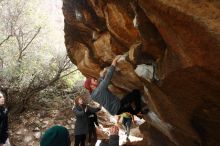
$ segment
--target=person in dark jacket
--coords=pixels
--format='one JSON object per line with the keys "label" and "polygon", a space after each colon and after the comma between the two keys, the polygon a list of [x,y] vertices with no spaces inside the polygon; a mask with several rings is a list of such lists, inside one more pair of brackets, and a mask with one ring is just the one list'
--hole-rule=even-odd
{"label": "person in dark jacket", "polygon": [[0,146],[4,146],[2,145],[5,144],[8,137],[8,117],[7,113],[8,113],[6,108],[4,107],[5,103],[5,99],[3,94],[0,92]]}
{"label": "person in dark jacket", "polygon": [[119,146],[119,137],[118,132],[119,134],[119,128],[116,126],[112,126],[110,129],[110,133],[109,140],[107,141],[102,140],[99,146]]}
{"label": "person in dark jacket", "polygon": [[69,133],[67,129],[65,127],[56,125],[57,126],[54,126],[46,130],[40,141],[40,146],[70,146],[71,144]]}
{"label": "person in dark jacket", "polygon": [[[93,135],[93,139],[95,143],[97,141],[96,126],[99,126],[98,119],[96,113],[92,112],[88,112],[87,115],[88,113],[88,127],[89,131],[88,135],[89,133],[88,142],[88,146],[90,146],[92,141],[92,137]],[[101,111],[101,108],[100,109]]]}
{"label": "person in dark jacket", "polygon": [[[110,83],[112,77],[115,70],[115,66],[116,66],[118,59],[119,61],[120,56],[116,56],[108,70],[108,72],[105,68],[101,73],[100,71],[100,78],[98,82],[95,78],[87,78],[84,84],[84,87],[89,90],[92,99],[100,104],[112,115],[119,115],[124,112],[128,112],[133,114],[135,115],[141,112],[141,95],[139,91],[140,90],[134,90],[130,93],[127,95],[121,100],[116,96],[113,94],[108,90],[108,86]],[[135,102],[135,110],[130,111],[132,102]]]}
{"label": "person in dark jacket", "polygon": [[101,109],[97,108],[93,108],[85,104],[85,103],[82,97],[76,97],[75,102],[75,107],[73,109],[74,112],[76,117],[75,128],[75,145],[73,146],[85,146],[86,135],[88,134],[88,117],[87,113],[90,112],[96,112]]}

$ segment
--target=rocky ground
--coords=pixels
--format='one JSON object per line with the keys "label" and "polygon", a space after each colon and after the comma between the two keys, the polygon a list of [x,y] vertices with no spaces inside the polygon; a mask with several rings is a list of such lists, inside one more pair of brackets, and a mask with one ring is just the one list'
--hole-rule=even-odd
{"label": "rocky ground", "polygon": [[[39,146],[39,142],[40,138],[45,130],[53,125],[57,125],[56,124],[65,126],[69,131],[71,136],[71,140],[74,141],[74,125],[75,119],[71,109],[72,109],[72,99],[68,98],[63,100],[59,99],[47,100],[49,101],[40,103],[34,106],[32,110],[25,112],[18,117],[14,117],[10,124],[10,142],[12,146]],[[99,129],[97,129],[98,139],[108,139],[108,130],[110,126],[114,124],[115,118],[109,115],[103,110],[98,113],[98,118],[100,125]],[[142,136],[139,131],[138,126],[134,126],[131,131],[131,134],[127,140],[122,126],[119,133],[120,137],[120,145],[138,145],[133,142],[142,140]]]}

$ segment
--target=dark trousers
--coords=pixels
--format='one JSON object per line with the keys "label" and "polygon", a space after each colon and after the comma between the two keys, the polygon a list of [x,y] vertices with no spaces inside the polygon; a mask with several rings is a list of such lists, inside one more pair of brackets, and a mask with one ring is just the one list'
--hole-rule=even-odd
{"label": "dark trousers", "polygon": [[123,121],[122,122],[126,131],[127,136],[129,136],[130,132],[131,125],[132,119],[133,118],[124,118],[123,116]]}
{"label": "dark trousers", "polygon": [[82,134],[84,135],[75,135],[75,142],[74,146],[85,146],[86,135]]}
{"label": "dark trousers", "polygon": [[89,129],[89,133],[88,142],[91,143],[92,141],[92,136],[93,136],[95,143],[97,139],[96,128],[95,126],[90,126]]}
{"label": "dark trousers", "polygon": [[[136,89],[134,90],[125,96],[124,97],[120,102],[121,102],[121,106],[117,114],[118,115],[124,112],[128,112],[134,115],[136,115],[140,112],[141,112],[142,107],[141,106],[141,95],[139,91],[140,90],[136,90]],[[131,104],[133,101],[135,105],[135,108],[132,107]]]}

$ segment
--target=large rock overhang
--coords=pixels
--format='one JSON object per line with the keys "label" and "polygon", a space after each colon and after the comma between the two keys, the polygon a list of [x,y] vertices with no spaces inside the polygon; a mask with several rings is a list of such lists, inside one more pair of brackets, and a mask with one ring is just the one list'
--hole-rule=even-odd
{"label": "large rock overhang", "polygon": [[220,43],[220,2],[216,0],[211,1],[171,0],[141,0],[137,1],[129,0],[122,0],[118,1],[112,0],[63,0],[63,11],[65,19],[65,42],[68,54],[72,61],[85,76],[98,78],[100,70],[110,65],[114,57],[119,54],[125,57],[119,62],[117,70],[112,80],[112,86],[111,90],[120,97],[124,94],[132,90],[137,88],[142,92],[149,107],[150,111],[145,118],[147,122],[144,125],[143,132],[146,136],[149,145],[158,146],[172,145],[177,146],[191,146],[206,145],[211,146],[218,145],[220,132]]}

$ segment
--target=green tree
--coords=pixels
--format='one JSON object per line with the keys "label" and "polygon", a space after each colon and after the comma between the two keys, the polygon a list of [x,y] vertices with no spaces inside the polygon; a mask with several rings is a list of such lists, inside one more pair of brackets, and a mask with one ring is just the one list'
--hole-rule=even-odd
{"label": "green tree", "polygon": [[56,82],[74,72],[76,72],[76,67],[72,64],[64,51],[59,50],[65,50],[63,36],[63,34],[56,31],[51,26],[57,25],[48,15],[50,10],[50,6],[48,11],[41,11],[44,9],[45,5],[43,0],[9,0],[11,1],[1,0],[0,3],[0,74],[0,90],[4,92],[8,98],[8,103],[9,107],[14,107],[11,105],[18,105],[19,109],[18,111],[22,111],[26,109],[32,99],[35,99],[39,92],[51,86],[54,86]]}

